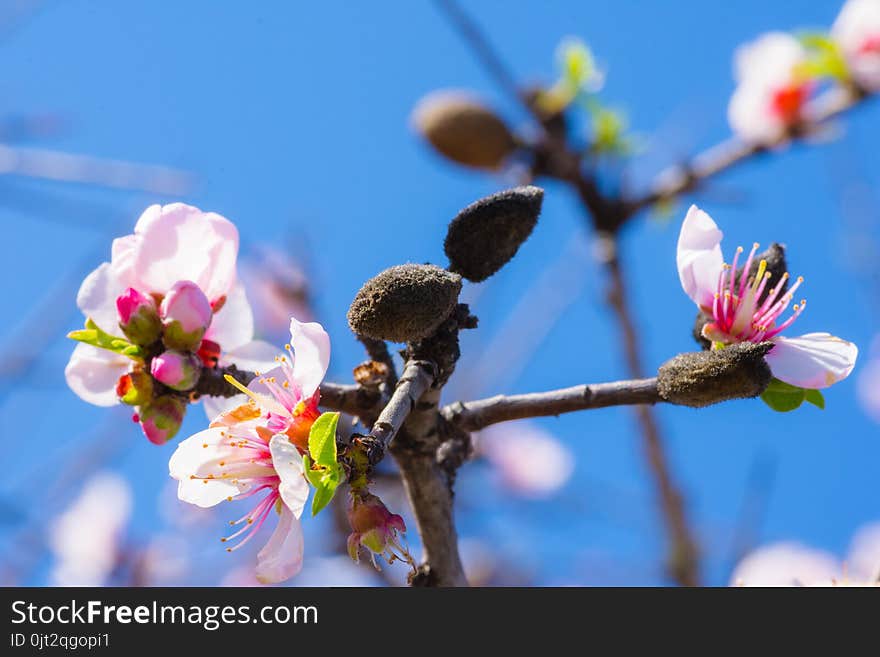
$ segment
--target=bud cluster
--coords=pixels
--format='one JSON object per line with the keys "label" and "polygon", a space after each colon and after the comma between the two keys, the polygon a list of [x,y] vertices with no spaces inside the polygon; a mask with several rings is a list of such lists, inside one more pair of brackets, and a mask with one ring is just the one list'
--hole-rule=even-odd
{"label": "bud cluster", "polygon": [[[144,433],[151,442],[161,444],[171,439],[178,431],[185,414],[187,403],[186,394],[194,389],[207,362],[203,353],[203,339],[212,321],[214,310],[211,303],[198,285],[190,281],[183,280],[175,283],[164,297],[160,298],[129,288],[116,300],[120,329],[129,340],[143,349],[147,356],[144,363],[121,377],[117,385],[117,396],[124,403],[138,408],[133,418],[139,422]],[[209,340],[209,351],[218,350]],[[216,357],[211,362],[216,365]]]}

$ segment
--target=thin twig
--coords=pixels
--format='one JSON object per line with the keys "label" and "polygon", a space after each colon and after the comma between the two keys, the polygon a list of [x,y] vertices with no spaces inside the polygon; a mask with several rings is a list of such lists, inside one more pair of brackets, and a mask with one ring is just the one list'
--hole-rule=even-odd
{"label": "thin twig", "polygon": [[[652,409],[644,405],[633,408],[641,431],[644,454],[659,496],[661,512],[671,544],[670,571],[676,581],[685,586],[698,586],[700,580],[698,550],[687,520],[683,497],[671,474],[664,447],[664,441]],[[608,302],[613,311],[618,325],[629,375],[638,378],[642,377],[644,371],[639,350],[637,332],[627,302],[626,286],[619,258],[619,251],[615,237],[606,237],[608,241],[604,250],[604,263],[609,279]]]}
{"label": "thin twig", "polygon": [[535,118],[540,125],[541,118],[535,107],[521,94],[516,78],[507,67],[503,60],[492,46],[487,37],[479,27],[461,7],[456,0],[435,0],[435,5],[442,11],[453,27],[466,42],[478,59],[497,85],[515,102],[522,106],[526,112]]}
{"label": "thin twig", "polygon": [[375,465],[382,459],[390,444],[421,398],[434,382],[437,369],[432,362],[418,360],[408,360],[397,385],[388,402],[379,415],[369,434],[357,439],[366,451],[371,464]]}
{"label": "thin twig", "polygon": [[584,384],[551,391],[504,396],[500,395],[489,398],[467,402],[454,402],[441,409],[441,413],[447,421],[466,431],[477,431],[494,424],[511,420],[558,415],[577,411],[623,405],[652,404],[664,401],[658,393],[656,377],[643,379],[594,384]]}
{"label": "thin twig", "polygon": [[774,142],[765,145],[751,144],[735,138],[728,139],[695,156],[688,163],[671,167],[661,172],[648,192],[625,201],[626,216],[631,217],[646,207],[697,188],[710,178],[754,157],[780,148],[814,133],[816,128],[857,105],[869,97],[864,91],[849,88],[835,88],[824,93],[808,104],[804,115],[809,119],[802,128],[781,136]]}

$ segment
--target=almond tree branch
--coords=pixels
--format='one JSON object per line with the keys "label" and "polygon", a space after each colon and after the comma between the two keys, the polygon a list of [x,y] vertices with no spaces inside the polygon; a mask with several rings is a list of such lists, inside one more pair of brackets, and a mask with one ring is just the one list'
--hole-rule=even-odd
{"label": "almond tree branch", "polygon": [[804,125],[790,134],[784,135],[771,144],[761,145],[749,144],[734,137],[718,144],[695,156],[687,163],[671,167],[661,172],[648,192],[625,201],[625,214],[628,219],[641,210],[658,202],[696,189],[707,180],[741,163],[810,135],[816,127],[849,110],[870,97],[867,92],[853,87],[829,90],[809,103],[805,111],[808,120]]}
{"label": "almond tree branch", "polygon": [[405,365],[403,372],[388,402],[379,415],[368,435],[356,439],[366,451],[370,464],[374,465],[381,461],[390,444],[427,390],[431,387],[435,379],[437,368],[435,364],[428,361],[418,360],[408,360]]}
{"label": "almond tree branch", "polygon": [[[542,129],[543,135],[533,147],[535,159],[535,175],[554,178],[570,185],[577,194],[586,212],[590,228],[604,241],[606,248],[600,259],[608,274],[609,284],[608,300],[619,327],[630,376],[640,379],[643,375],[634,325],[627,303],[623,276],[617,254],[617,233],[632,213],[622,199],[605,197],[600,191],[593,176],[584,171],[580,154],[568,144],[566,135],[548,128],[541,116],[522,94],[516,92],[516,97],[523,103]],[[650,407],[639,406],[636,412],[649,465],[661,499],[661,510],[672,544],[673,573],[680,584],[689,585],[698,583],[697,553],[685,521],[684,506],[680,495],[673,484],[664,455],[660,432]],[[452,21],[470,46],[505,90],[516,87],[503,65],[497,66],[501,60],[475,25],[453,0],[443,0],[443,5]],[[504,75],[499,77],[498,70]]]}
{"label": "almond tree branch", "polygon": [[507,396],[503,395],[467,402],[455,402],[442,408],[441,413],[445,420],[465,431],[477,431],[491,425],[512,420],[549,416],[556,416],[566,413],[613,406],[651,404],[666,401],[659,396],[656,377],[651,378],[592,384],[584,384],[556,390]]}

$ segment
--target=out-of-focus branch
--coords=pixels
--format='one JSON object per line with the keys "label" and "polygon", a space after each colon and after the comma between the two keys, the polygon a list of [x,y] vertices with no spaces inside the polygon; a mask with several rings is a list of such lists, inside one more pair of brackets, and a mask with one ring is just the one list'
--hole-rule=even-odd
{"label": "out-of-focus branch", "polygon": [[584,384],[556,390],[507,396],[503,395],[467,402],[455,402],[442,408],[441,413],[447,421],[466,431],[476,431],[497,423],[519,419],[558,415],[577,411],[623,405],[650,404],[666,401],[659,396],[656,377],[651,378],[594,384]]}
{"label": "out-of-focus branch", "polygon": [[[617,233],[632,213],[622,199],[606,197],[600,190],[593,175],[583,169],[581,154],[567,143],[566,136],[547,129],[542,116],[522,94],[516,91],[516,97],[523,102],[542,130],[542,136],[533,146],[535,161],[535,175],[553,178],[566,183],[575,191],[584,208],[589,228],[598,235],[604,248],[598,250],[609,279],[608,301],[613,311],[623,343],[628,375],[637,379],[643,376],[635,327],[626,300],[626,292],[620,263],[617,254]],[[664,456],[660,432],[649,406],[637,406],[636,411],[645,450],[660,495],[664,521],[673,544],[672,563],[685,565],[683,570],[677,564],[672,570],[680,584],[690,585],[698,582],[696,554],[685,520],[682,501],[674,486]],[[491,62],[500,59],[473,23],[453,0],[443,0],[449,16],[468,44],[491,72],[496,71]],[[506,90],[511,84],[496,74],[496,79]]]}
{"label": "out-of-focus branch", "polygon": [[[687,520],[684,500],[671,474],[664,448],[663,439],[655,415],[650,407],[642,405],[633,409],[641,432],[643,452],[658,493],[661,512],[671,544],[668,566],[674,579],[684,586],[696,586],[700,584],[699,567],[699,553]],[[628,373],[634,377],[642,377],[644,371],[639,350],[637,331],[627,301],[627,289],[622,270],[616,236],[606,235],[601,238],[604,242],[601,252],[608,277],[607,299],[618,326],[627,366]]]}
{"label": "out-of-focus branch", "polygon": [[456,0],[435,0],[435,4],[444,14],[462,38],[466,41],[485,69],[499,87],[514,101],[520,104],[526,111],[540,122],[540,117],[533,106],[526,99],[522,94],[515,77],[509,70],[502,59],[491,45],[487,37],[479,27],[461,7]]}
{"label": "out-of-focus branch", "polygon": [[658,202],[696,189],[709,179],[741,163],[811,135],[818,126],[856,106],[869,97],[868,93],[849,87],[829,90],[809,103],[805,111],[807,121],[804,126],[780,138],[773,143],[762,145],[751,144],[732,137],[695,156],[687,163],[671,167],[661,172],[648,192],[625,201],[625,212],[627,217],[633,216],[642,209]]}
{"label": "out-of-focus branch", "polygon": [[113,188],[138,190],[176,196],[187,193],[193,185],[193,176],[186,172],[163,166],[147,165],[43,149],[16,147],[0,144],[0,174],[18,175],[51,180],[98,185]]}

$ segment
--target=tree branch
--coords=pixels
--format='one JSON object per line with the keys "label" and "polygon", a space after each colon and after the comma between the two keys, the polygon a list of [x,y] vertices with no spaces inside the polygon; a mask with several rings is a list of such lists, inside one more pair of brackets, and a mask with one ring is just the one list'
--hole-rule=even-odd
{"label": "tree branch", "polygon": [[432,362],[420,360],[408,360],[396,387],[387,404],[381,412],[368,435],[360,436],[357,440],[366,452],[371,465],[377,464],[383,457],[390,444],[421,398],[434,382],[437,368]]}
{"label": "tree branch", "polygon": [[734,137],[718,144],[695,156],[688,163],[671,167],[661,172],[647,193],[624,201],[626,216],[630,217],[646,207],[666,199],[694,190],[707,180],[756,156],[769,152],[813,134],[818,126],[854,107],[869,97],[866,92],[853,88],[835,88],[823,94],[808,104],[805,113],[807,120],[803,126],[769,144],[763,145],[749,144]]}
{"label": "tree branch", "polygon": [[494,424],[511,420],[558,415],[577,411],[623,405],[652,404],[664,401],[658,393],[657,378],[652,378],[593,384],[584,384],[551,391],[506,396],[502,395],[468,402],[455,402],[442,408],[441,413],[445,420],[466,431],[477,431]]}
{"label": "tree branch", "polygon": [[[660,499],[660,508],[671,545],[668,566],[673,578],[684,586],[698,586],[700,581],[699,568],[699,553],[687,521],[683,497],[672,477],[665,453],[662,435],[653,412],[649,406],[635,406],[634,412],[641,431],[643,448],[646,461]],[[619,327],[628,371],[631,376],[643,377],[643,367],[639,351],[637,331],[627,303],[627,290],[619,258],[619,250],[615,234],[602,237],[607,241],[603,253],[603,262],[609,278],[607,299]]]}

